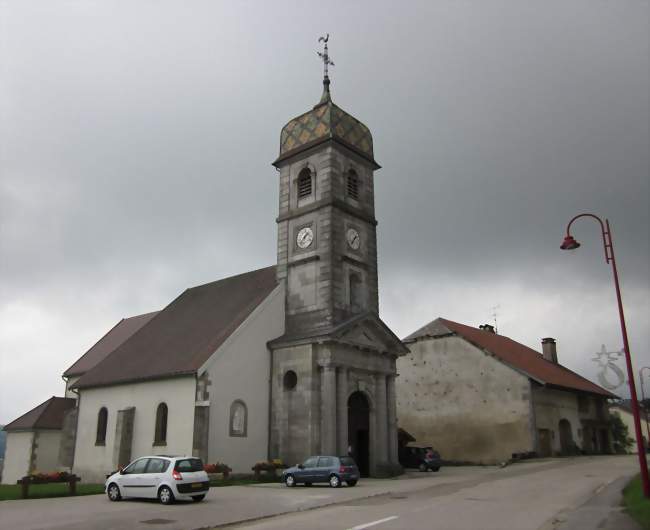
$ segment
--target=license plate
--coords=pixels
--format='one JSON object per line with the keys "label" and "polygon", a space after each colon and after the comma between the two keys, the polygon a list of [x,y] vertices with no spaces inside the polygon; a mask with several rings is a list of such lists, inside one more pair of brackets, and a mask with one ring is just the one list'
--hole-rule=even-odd
{"label": "license plate", "polygon": [[194,489],[198,489],[202,487],[202,483],[192,483],[191,486]]}

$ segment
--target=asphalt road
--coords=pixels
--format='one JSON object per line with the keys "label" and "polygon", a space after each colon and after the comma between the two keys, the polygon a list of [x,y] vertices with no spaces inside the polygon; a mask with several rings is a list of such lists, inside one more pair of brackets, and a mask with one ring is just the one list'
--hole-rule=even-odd
{"label": "asphalt road", "polygon": [[[385,530],[398,528],[460,530],[478,529],[519,530],[573,530],[571,519],[582,508],[595,521],[592,527],[575,526],[576,530],[595,528],[612,515],[619,515],[615,504],[607,509],[590,510],[589,503],[596,492],[601,493],[616,481],[633,475],[636,468],[635,457],[582,457],[584,458],[538,461],[513,465],[503,469],[488,467],[443,468],[439,473],[410,473],[403,478],[390,480],[363,480],[354,488],[305,487],[287,488],[279,484],[239,487],[213,488],[203,503],[180,503],[170,506],[163,506],[153,501],[133,500],[111,503],[102,495],[68,498],[0,501],[0,530],[11,529],[75,530],[146,529],[178,530],[219,527],[228,524],[243,528],[270,529],[354,529],[374,528]],[[615,490],[611,497],[615,500],[619,494]],[[585,517],[578,517],[577,522],[585,522]],[[623,530],[620,525],[611,530]]]}

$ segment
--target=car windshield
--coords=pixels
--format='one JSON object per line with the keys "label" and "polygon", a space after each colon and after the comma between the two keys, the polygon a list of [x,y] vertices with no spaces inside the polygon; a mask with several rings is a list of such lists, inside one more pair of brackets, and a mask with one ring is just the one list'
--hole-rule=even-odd
{"label": "car windshield", "polygon": [[185,459],[176,461],[175,470],[181,472],[195,472],[203,470],[203,464],[201,460],[197,458],[193,458],[189,459]]}

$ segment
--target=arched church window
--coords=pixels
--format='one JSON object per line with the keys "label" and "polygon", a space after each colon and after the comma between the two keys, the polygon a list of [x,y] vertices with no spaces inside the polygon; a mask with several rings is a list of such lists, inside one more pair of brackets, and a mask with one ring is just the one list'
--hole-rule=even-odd
{"label": "arched church window", "polygon": [[154,445],[165,445],[166,443],[167,428],[168,418],[168,409],[167,405],[163,402],[158,405],[156,413]]}
{"label": "arched church window", "polygon": [[349,276],[349,301],[350,307],[353,311],[357,311],[363,308],[363,302],[362,298],[363,296],[362,289],[362,280],[360,274],[355,272],[351,272]]}
{"label": "arched church window", "polygon": [[285,390],[292,390],[296,388],[297,382],[297,374],[292,370],[288,370],[285,374],[283,378],[283,386]]}
{"label": "arched church window", "polygon": [[96,441],[96,445],[105,445],[106,437],[107,426],[108,412],[106,406],[99,409],[97,421]]}
{"label": "arched church window", "polygon": [[352,169],[350,169],[347,175],[347,193],[350,198],[357,200],[359,199],[359,179],[357,173]]}
{"label": "arched church window", "polygon": [[247,436],[247,408],[244,402],[240,400],[237,400],[232,403],[230,410],[230,436],[245,437]]}
{"label": "arched church window", "polygon": [[312,176],[310,171],[307,167],[301,170],[298,176],[297,184],[298,188],[298,199],[302,199],[307,197],[312,194]]}

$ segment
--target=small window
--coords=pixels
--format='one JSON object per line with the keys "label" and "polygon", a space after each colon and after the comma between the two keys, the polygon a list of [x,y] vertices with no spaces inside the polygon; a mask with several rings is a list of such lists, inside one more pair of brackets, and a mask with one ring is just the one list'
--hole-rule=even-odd
{"label": "small window", "polygon": [[146,472],[149,473],[164,473],[169,466],[170,462],[166,460],[158,458],[151,458],[147,467]]}
{"label": "small window", "polygon": [[359,199],[359,179],[357,173],[352,169],[348,172],[347,179],[347,193],[350,198],[357,200]]}
{"label": "small window", "polygon": [[329,468],[334,467],[334,458],[330,457],[320,457],[318,463],[318,467],[321,468]]}
{"label": "small window", "polygon": [[168,406],[164,403],[160,403],[157,408],[155,426],[155,432],[154,445],[166,445],[166,440],[168,417]]}
{"label": "small window", "polygon": [[362,300],[362,281],[360,275],[357,273],[350,273],[349,278],[349,296],[350,308],[354,311],[358,311],[363,307]]}
{"label": "small window", "polygon": [[295,372],[290,370],[285,373],[283,380],[283,385],[285,390],[292,390],[296,387],[297,383],[297,376]]}
{"label": "small window", "polygon": [[96,441],[96,445],[105,445],[106,437],[107,425],[108,413],[106,407],[102,407],[99,411],[97,421]]}
{"label": "small window", "polygon": [[311,173],[308,168],[304,168],[299,174],[297,183],[298,187],[298,199],[302,199],[311,195],[312,193],[312,177]]}
{"label": "small window", "polygon": [[306,468],[312,468],[317,467],[318,457],[310,457],[304,461],[303,466]]}
{"label": "small window", "polygon": [[247,436],[247,408],[244,402],[240,400],[237,400],[232,403],[230,411],[230,436],[245,437]]}
{"label": "small window", "polygon": [[578,406],[579,412],[584,413],[588,413],[589,411],[589,399],[588,397],[583,395],[579,395],[578,398]]}
{"label": "small window", "polygon": [[149,459],[145,458],[141,458],[133,463],[131,465],[124,469],[123,474],[139,474],[144,473]]}
{"label": "small window", "polygon": [[204,469],[203,463],[201,459],[195,458],[191,458],[189,459],[183,459],[177,461],[174,470],[181,472],[192,472],[203,471]]}

